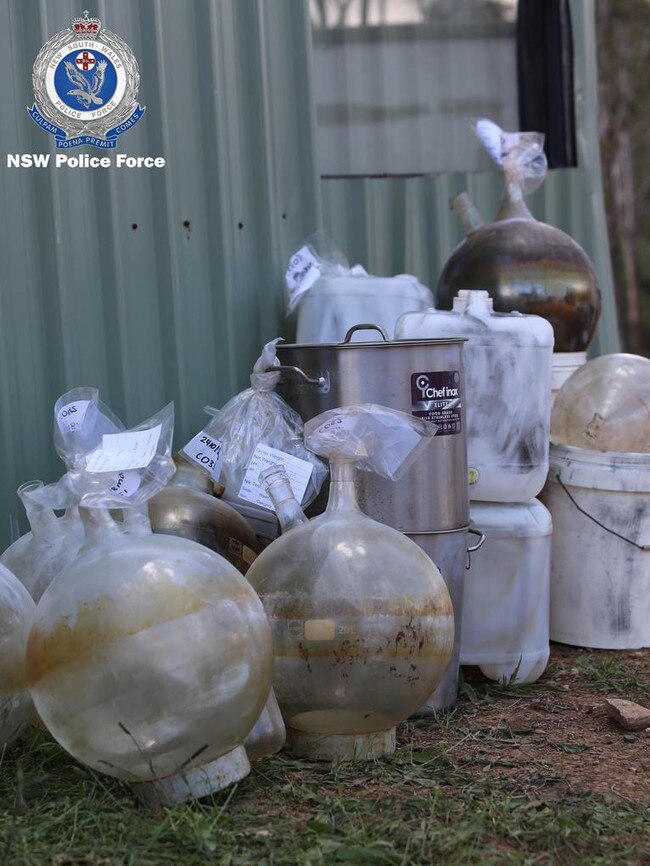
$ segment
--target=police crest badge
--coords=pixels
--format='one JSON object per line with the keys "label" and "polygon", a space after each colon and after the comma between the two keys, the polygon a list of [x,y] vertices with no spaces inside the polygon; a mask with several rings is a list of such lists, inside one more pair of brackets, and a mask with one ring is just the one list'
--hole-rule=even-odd
{"label": "police crest badge", "polygon": [[34,104],[28,111],[33,120],[43,129],[56,137],[57,148],[68,148],[87,145],[105,149],[114,149],[119,135],[131,128],[139,121],[145,110],[137,101],[140,76],[136,59],[128,45],[117,35],[103,28],[100,20],[84,10],[83,17],[72,18],[71,27],[58,33],[41,48],[33,67]]}

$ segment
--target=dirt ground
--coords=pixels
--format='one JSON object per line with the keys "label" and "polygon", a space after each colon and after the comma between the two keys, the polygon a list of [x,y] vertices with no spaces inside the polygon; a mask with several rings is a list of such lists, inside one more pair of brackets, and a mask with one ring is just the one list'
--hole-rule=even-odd
{"label": "dirt ground", "polygon": [[[541,681],[534,686],[481,692],[487,683],[477,669],[466,669],[466,694],[477,693],[459,703],[461,718],[457,726],[451,718],[445,734],[448,753],[461,765],[490,774],[491,778],[513,781],[518,790],[543,788],[545,799],[587,792],[614,796],[632,802],[639,802],[650,797],[650,728],[636,732],[626,731],[607,715],[604,699],[615,697],[629,699],[650,707],[650,649],[618,652],[588,651],[553,643],[551,661]],[[429,745],[427,734],[422,734],[417,740],[423,749]]]}

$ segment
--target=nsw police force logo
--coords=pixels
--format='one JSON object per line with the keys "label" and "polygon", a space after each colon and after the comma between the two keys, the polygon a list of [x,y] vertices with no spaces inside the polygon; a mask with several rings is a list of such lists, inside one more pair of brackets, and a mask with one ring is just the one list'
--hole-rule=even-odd
{"label": "nsw police force logo", "polygon": [[139,71],[136,60],[129,46],[117,35],[102,28],[101,22],[84,11],[83,18],[73,18],[71,28],[58,33],[43,46],[36,59],[33,69],[34,104],[28,111],[33,120],[42,128],[56,137],[57,149],[89,145],[105,149],[114,149],[119,135],[131,128],[139,121],[146,109],[138,104]]}

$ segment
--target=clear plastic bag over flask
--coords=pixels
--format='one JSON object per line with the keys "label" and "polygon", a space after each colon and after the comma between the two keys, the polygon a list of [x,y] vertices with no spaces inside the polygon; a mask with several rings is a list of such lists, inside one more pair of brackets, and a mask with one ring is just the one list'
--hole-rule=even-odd
{"label": "clear plastic bag over flask", "polygon": [[[81,470],[75,479],[76,487],[85,490],[80,505],[87,532],[86,543],[74,563],[59,573],[38,604],[27,647],[27,677],[37,710],[55,739],[75,757],[98,771],[136,783],[139,795],[145,800],[168,801],[201,796],[242,778],[250,769],[243,742],[261,713],[271,688],[272,648],[270,629],[260,601],[244,577],[225,558],[188,539],[151,534],[141,503],[127,513],[121,527],[113,521],[106,507],[115,505],[115,494],[107,487],[101,495],[96,479],[88,481]],[[171,439],[143,471],[142,487],[154,491],[167,470]]]}
{"label": "clear plastic bag over flask", "polygon": [[57,518],[53,510],[33,500],[32,493],[44,486],[40,480],[22,484],[17,492],[23,503],[31,528],[30,532],[22,536],[5,551],[0,558],[0,563],[7,567],[22,583],[36,602],[59,571],[74,560],[83,544],[84,530],[79,516],[78,509],[75,505],[70,506],[62,517]]}
{"label": "clear plastic bag over flask", "polygon": [[68,469],[72,468],[88,454],[100,445],[104,434],[113,434],[124,430],[124,425],[121,421],[99,397],[99,390],[91,387],[79,387],[69,391],[59,397],[54,406],[54,447]]}
{"label": "clear plastic bag over flask", "polygon": [[[380,407],[346,407],[339,411],[347,423],[347,434],[336,422],[337,409],[309,421],[305,442],[330,459],[331,483],[327,512],[308,522],[294,499],[287,481],[271,469],[266,474],[267,488],[276,506],[284,534],[261,554],[246,575],[261,596],[273,629],[275,656],[274,687],[288,730],[288,745],[293,753],[318,759],[367,758],[390,752],[394,747],[394,726],[415,711],[434,690],[452,653],[454,627],[451,600],[438,569],[417,546],[400,533],[363,515],[356,502],[354,481],[356,460],[371,461],[368,434],[374,417],[391,415],[394,434],[401,415],[402,431],[414,450],[423,437],[435,434],[435,426]],[[407,448],[400,459],[403,465],[408,462]],[[378,462],[386,464],[386,455],[378,454]],[[400,461],[396,461],[392,471],[398,475]]]}
{"label": "clear plastic bag over flask", "polygon": [[222,466],[220,480],[225,486],[224,499],[238,503],[249,504],[249,500],[239,496],[250,461],[259,445],[264,445],[305,461],[311,466],[311,474],[302,501],[305,506],[315,499],[327,474],[327,469],[320,459],[305,448],[303,422],[299,415],[273,390],[280,378],[280,372],[267,372],[270,368],[280,366],[275,351],[278,338],[266,344],[260,357],[255,363],[251,377],[251,387],[233,397],[220,411],[206,406],[206,411],[214,417],[204,430],[221,443]]}
{"label": "clear plastic bag over flask", "polygon": [[35,609],[34,601],[19,580],[5,567],[0,564],[0,753],[4,745],[10,742],[20,734],[28,722],[32,711],[32,704],[28,690],[25,669],[25,652],[28,635]]}
{"label": "clear plastic bag over flask", "polygon": [[[31,530],[16,541],[0,556],[0,561],[14,573],[37,601],[51,581],[62,568],[74,560],[83,542],[84,532],[75,502],[70,504],[65,514],[58,519],[51,508],[39,502],[37,497],[43,485],[39,480],[22,484],[17,493],[25,509]],[[119,432],[124,426],[105,404],[100,401],[98,389],[85,387],[71,390],[59,397],[54,406],[54,446],[69,471],[89,452],[100,444],[103,434]]]}

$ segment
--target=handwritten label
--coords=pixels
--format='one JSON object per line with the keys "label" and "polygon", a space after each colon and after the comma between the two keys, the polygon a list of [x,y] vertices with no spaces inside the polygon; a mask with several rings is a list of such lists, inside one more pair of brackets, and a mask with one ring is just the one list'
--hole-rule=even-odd
{"label": "handwritten label", "polygon": [[282,465],[285,469],[294,495],[298,502],[302,502],[313,468],[311,463],[260,443],[251,457],[238,495],[240,499],[253,503],[274,512],[274,505],[259,480],[260,471],[275,465]]}
{"label": "handwritten label", "polygon": [[84,419],[86,412],[91,401],[87,400],[79,400],[70,403],[61,408],[57,415],[57,422],[60,429],[63,433],[71,432],[80,427]]}
{"label": "handwritten label", "polygon": [[141,475],[136,471],[130,470],[125,472],[119,472],[117,479],[114,484],[109,488],[111,492],[122,498],[128,499],[137,491],[141,484],[142,480]]}
{"label": "handwritten label", "polygon": [[326,441],[346,441],[353,434],[358,431],[359,423],[352,418],[340,415],[334,417],[317,427],[310,435],[310,441],[317,437],[327,436]]}
{"label": "handwritten label", "polygon": [[141,431],[131,431],[112,434],[104,434],[102,438],[102,446],[91,453],[88,458],[86,469],[90,472],[111,472],[145,468],[152,460],[156,452],[162,429],[161,424],[152,428]]}
{"label": "handwritten label", "polygon": [[223,450],[221,442],[213,436],[202,430],[185,445],[182,451],[189,459],[207,471],[214,482],[218,482],[221,472],[222,452]]}
{"label": "handwritten label", "polygon": [[291,258],[285,276],[285,281],[288,289],[289,299],[289,307],[293,309],[299,298],[320,278],[320,263],[307,246],[302,246]]}

